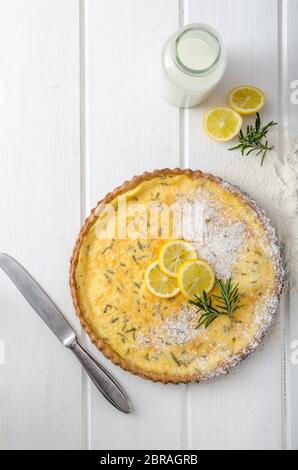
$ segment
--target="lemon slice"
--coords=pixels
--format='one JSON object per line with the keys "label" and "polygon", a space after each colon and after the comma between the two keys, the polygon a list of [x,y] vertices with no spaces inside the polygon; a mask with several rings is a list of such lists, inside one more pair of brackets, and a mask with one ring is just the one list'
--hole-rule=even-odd
{"label": "lemon slice", "polygon": [[158,261],[153,261],[147,268],[145,272],[145,279],[146,285],[149,291],[156,296],[160,298],[170,298],[175,296],[181,291],[177,285],[177,280],[173,278],[168,276],[160,270]]}
{"label": "lemon slice", "polygon": [[198,259],[197,252],[192,244],[183,240],[173,240],[165,243],[161,249],[159,257],[159,264],[162,271],[166,274],[171,277],[177,277],[178,271],[181,266],[188,260]]}
{"label": "lemon slice", "polygon": [[253,114],[261,110],[265,103],[265,96],[263,92],[259,89],[255,87],[249,86],[240,86],[231,90],[228,95],[228,101],[231,107],[236,111],[241,114],[246,115]]}
{"label": "lemon slice", "polygon": [[208,135],[212,138],[218,141],[228,141],[238,135],[242,125],[243,120],[241,116],[236,112],[229,108],[221,107],[210,109],[206,114],[203,119],[203,128]]}
{"label": "lemon slice", "polygon": [[201,294],[203,290],[207,293],[211,291],[214,285],[215,277],[212,269],[206,261],[200,260],[192,260],[194,261],[189,261],[183,264],[178,273],[178,284],[183,295],[189,299],[194,300],[196,295]]}

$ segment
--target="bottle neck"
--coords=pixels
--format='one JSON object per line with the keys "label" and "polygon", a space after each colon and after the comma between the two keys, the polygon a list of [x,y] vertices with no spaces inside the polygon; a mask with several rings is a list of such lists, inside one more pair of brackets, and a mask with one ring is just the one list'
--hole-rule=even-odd
{"label": "bottle neck", "polygon": [[179,30],[172,39],[171,52],[172,59],[177,68],[185,75],[193,77],[205,77],[213,73],[216,69],[221,61],[222,51],[221,43],[217,33],[211,27],[201,24],[191,24]]}

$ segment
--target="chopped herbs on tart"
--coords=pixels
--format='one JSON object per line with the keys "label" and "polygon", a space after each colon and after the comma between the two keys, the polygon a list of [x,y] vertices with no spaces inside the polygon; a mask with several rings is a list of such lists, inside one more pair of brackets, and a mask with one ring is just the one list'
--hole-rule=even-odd
{"label": "chopped herbs on tart", "polygon": [[[267,220],[251,200],[227,184],[211,176],[183,170],[164,170],[126,184],[103,200],[88,220],[76,245],[72,262],[71,285],[77,311],[88,332],[105,355],[126,369],[151,379],[166,382],[186,382],[206,379],[225,371],[254,348],[262,334],[266,330],[277,310],[282,278],[279,252],[273,232]],[[127,203],[127,230],[140,231],[139,236],[122,238],[117,235],[118,219],[112,238],[101,237],[99,223],[101,206],[109,202],[119,217],[119,196],[125,195]],[[166,213],[164,207],[179,204],[183,215],[183,234],[176,236],[170,223],[168,233],[160,228],[159,221]],[[146,208],[147,212],[158,211],[159,216],[151,234],[148,219],[145,225],[143,216],[132,212],[133,203]]]}

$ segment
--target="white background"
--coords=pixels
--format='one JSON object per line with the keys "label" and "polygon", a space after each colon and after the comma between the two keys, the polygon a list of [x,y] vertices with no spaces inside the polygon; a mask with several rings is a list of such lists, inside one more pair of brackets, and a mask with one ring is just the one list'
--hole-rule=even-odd
{"label": "white background", "polygon": [[[127,417],[114,410],[93,387],[70,352],[63,348],[4,275],[0,273],[0,340],[5,344],[5,364],[0,366],[0,448],[69,449],[91,448],[96,449],[265,449],[298,448],[297,366],[290,366],[291,341],[298,338],[297,306],[298,297],[295,285],[295,263],[292,264],[291,291],[284,295],[280,318],[266,342],[257,352],[232,374],[208,384],[180,386],[154,384],[131,375],[105,361],[83,334],[73,312],[68,285],[69,258],[81,222],[100,198],[125,180],[146,170],[179,166],[208,171],[238,185],[256,199],[271,218],[290,257],[296,261],[295,219],[297,208],[295,153],[289,151],[294,135],[298,107],[290,104],[290,81],[298,79],[297,60],[298,0],[0,0],[0,249],[16,257],[46,289],[68,317],[91,352],[107,366],[126,388],[134,405],[134,412]],[[220,31],[227,50],[228,65],[225,77],[210,99],[198,109],[181,111],[165,103],[156,92],[155,71],[162,44],[180,25],[195,21],[208,23]],[[237,153],[226,152],[227,145],[215,143],[205,136],[201,129],[201,114],[210,106],[224,104],[228,90],[237,84],[255,84],[265,91],[268,99],[263,118],[278,120],[279,128],[272,138],[276,146],[261,169],[257,158],[243,158]]]}

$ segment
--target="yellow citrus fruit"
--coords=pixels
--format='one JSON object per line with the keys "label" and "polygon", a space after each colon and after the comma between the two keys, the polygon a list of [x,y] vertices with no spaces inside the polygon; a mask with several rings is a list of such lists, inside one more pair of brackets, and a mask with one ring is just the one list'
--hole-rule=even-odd
{"label": "yellow citrus fruit", "polygon": [[255,87],[249,86],[239,86],[234,88],[229,92],[228,97],[228,101],[232,109],[243,115],[247,115],[254,114],[262,109],[265,103],[265,96],[263,92],[259,89]]}
{"label": "yellow citrus fruit", "polygon": [[178,284],[183,295],[189,299],[194,300],[196,295],[201,294],[203,290],[207,293],[211,291],[214,285],[215,279],[214,273],[212,269],[206,261],[200,260],[194,260],[186,262],[182,265],[178,273]]}
{"label": "yellow citrus fruit", "polygon": [[159,260],[159,264],[162,271],[166,274],[171,277],[177,277],[178,271],[179,269],[186,261],[196,259],[198,258],[197,252],[192,244],[186,241],[182,240],[173,240],[164,244],[160,251]]}
{"label": "yellow citrus fruit", "polygon": [[238,135],[242,126],[243,121],[241,115],[229,108],[221,107],[210,109],[204,116],[203,121],[203,128],[208,135],[212,138],[218,141],[228,141]]}
{"label": "yellow citrus fruit", "polygon": [[157,260],[150,264],[147,268],[145,272],[145,282],[148,289],[151,293],[160,298],[170,298],[176,296],[180,291],[180,290],[177,284],[177,280],[173,278],[168,276],[160,270],[159,264]]}

